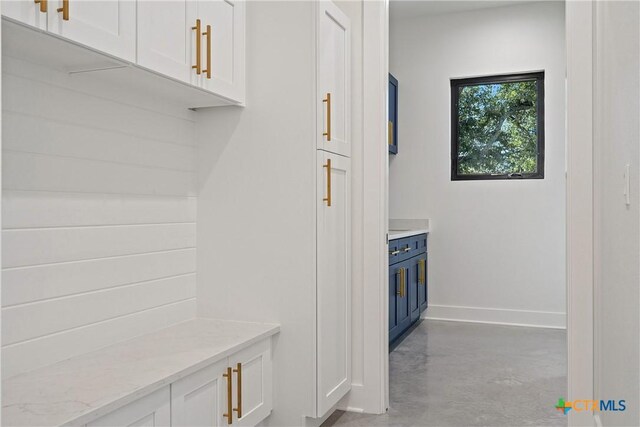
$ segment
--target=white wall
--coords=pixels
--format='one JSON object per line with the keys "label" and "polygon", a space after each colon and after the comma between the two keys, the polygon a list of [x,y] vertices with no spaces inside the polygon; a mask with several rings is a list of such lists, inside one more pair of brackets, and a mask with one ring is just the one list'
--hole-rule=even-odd
{"label": "white wall", "polygon": [[[390,218],[430,218],[432,226],[429,245],[429,268],[430,304],[427,317],[565,327],[565,67],[564,4],[560,2],[542,2],[459,13],[392,20],[390,32],[390,71],[399,79],[399,154],[390,158]],[[536,70],[545,70],[545,180],[454,182],[450,181],[450,78],[497,74]]]}
{"label": "white wall", "polygon": [[[596,250],[595,331],[595,397],[599,399],[625,399],[627,407],[625,412],[603,412],[599,414],[604,425],[640,425],[639,409],[640,405],[640,309],[638,303],[640,299],[640,179],[638,173],[640,158],[640,132],[638,120],[640,116],[640,10],[638,2],[603,2],[596,5],[596,109],[594,166],[595,170],[595,246]],[[625,167],[630,164],[630,206],[626,205],[624,196],[625,180]]]}
{"label": "white wall", "polygon": [[5,377],[89,351],[193,317],[195,313],[195,235],[196,201],[195,194],[194,113],[158,109],[140,98],[101,83],[99,78],[74,77],[9,58],[3,58],[2,147],[2,368]]}

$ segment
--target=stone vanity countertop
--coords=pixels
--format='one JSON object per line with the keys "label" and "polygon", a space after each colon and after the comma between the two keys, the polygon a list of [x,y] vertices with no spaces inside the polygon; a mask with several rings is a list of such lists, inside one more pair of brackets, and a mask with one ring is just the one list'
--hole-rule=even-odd
{"label": "stone vanity countertop", "polygon": [[389,240],[393,240],[423,234],[429,233],[429,228],[419,228],[421,229],[398,230],[389,230]]}
{"label": "stone vanity countertop", "polygon": [[213,363],[223,359],[243,348],[279,332],[279,325],[207,319],[195,319],[51,365],[5,379],[2,383],[2,426],[36,426],[83,425]]}

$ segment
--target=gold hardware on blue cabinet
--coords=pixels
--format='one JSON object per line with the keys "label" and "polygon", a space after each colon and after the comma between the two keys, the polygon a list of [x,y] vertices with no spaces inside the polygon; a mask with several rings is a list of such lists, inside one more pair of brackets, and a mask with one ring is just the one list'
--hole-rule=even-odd
{"label": "gold hardware on blue cabinet", "polygon": [[418,261],[419,269],[419,277],[418,284],[422,284],[422,285],[426,284],[426,262],[423,258]]}
{"label": "gold hardware on blue cabinet", "polygon": [[242,418],[242,364],[238,362],[236,369],[232,369],[237,375],[237,408],[234,408],[233,411],[237,412],[238,418]]}
{"label": "gold hardware on blue cabinet", "polygon": [[191,67],[196,70],[196,75],[200,75],[202,71],[201,62],[201,23],[200,19],[196,19],[196,24],[192,28],[196,33],[196,64]]}
{"label": "gold hardware on blue cabinet", "polygon": [[207,30],[201,34],[205,36],[206,36],[207,62],[207,68],[201,71],[204,73],[206,73],[207,79],[211,79],[211,49],[212,51],[211,42],[211,38],[212,34],[211,25],[207,25],[206,29]]}
{"label": "gold hardware on blue cabinet", "polygon": [[232,406],[232,368],[228,367],[223,375],[227,381],[227,412],[222,415],[227,418],[227,423],[228,425],[232,424],[233,413]]}
{"label": "gold hardware on blue cabinet", "polygon": [[406,294],[406,269],[401,267],[400,269],[399,267],[399,274],[400,278],[399,283],[399,289],[396,294],[402,298],[404,298]]}
{"label": "gold hardware on blue cabinet", "polygon": [[69,19],[69,0],[62,0],[62,7],[57,9],[57,12],[61,12],[63,17],[62,19],[66,21],[70,20]]}
{"label": "gold hardware on blue cabinet", "polygon": [[389,145],[393,145],[393,122],[389,121],[388,122],[388,143]]}
{"label": "gold hardware on blue cabinet", "polygon": [[327,159],[327,163],[323,166],[323,168],[327,168],[327,196],[322,201],[327,202],[327,206],[331,208],[331,159]]}
{"label": "gold hardware on blue cabinet", "polygon": [[326,114],[327,114],[326,123],[327,128],[323,135],[327,137],[327,141],[331,141],[331,93],[327,93],[325,99],[323,99],[323,103],[327,103]]}

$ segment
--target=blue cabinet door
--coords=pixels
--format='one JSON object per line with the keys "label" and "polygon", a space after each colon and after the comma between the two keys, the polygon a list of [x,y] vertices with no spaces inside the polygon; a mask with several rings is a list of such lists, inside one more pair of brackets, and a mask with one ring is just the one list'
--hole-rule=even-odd
{"label": "blue cabinet door", "polygon": [[428,278],[428,254],[424,253],[419,257],[418,286],[418,297],[419,309],[420,313],[427,309],[428,303]]}
{"label": "blue cabinet door", "polygon": [[408,300],[410,316],[410,322],[412,323],[419,319],[420,315],[419,293],[418,284],[421,272],[420,269],[419,257],[413,257],[408,262],[408,295]]}
{"label": "blue cabinet door", "polygon": [[398,327],[397,306],[397,300],[399,297],[401,287],[400,282],[400,265],[389,266],[389,341],[393,341],[401,332]]}
{"label": "blue cabinet door", "polygon": [[389,104],[388,109],[388,135],[389,153],[393,154],[397,154],[398,150],[398,81],[393,75],[389,74],[389,87],[388,100]]}

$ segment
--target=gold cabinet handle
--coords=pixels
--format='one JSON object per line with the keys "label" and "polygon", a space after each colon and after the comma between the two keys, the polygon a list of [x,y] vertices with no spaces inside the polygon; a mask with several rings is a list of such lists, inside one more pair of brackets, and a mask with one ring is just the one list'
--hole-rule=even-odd
{"label": "gold cabinet handle", "polygon": [[223,375],[227,381],[227,412],[222,415],[227,418],[227,423],[228,425],[232,424],[233,411],[232,408],[232,368],[228,367]]}
{"label": "gold cabinet handle", "polygon": [[406,273],[406,272],[405,268],[401,268],[399,270],[400,280],[399,287],[399,291],[396,293],[402,298],[404,298],[405,294]]}
{"label": "gold cabinet handle", "polygon": [[47,12],[48,8],[48,0],[35,0],[33,1],[37,4],[39,4],[39,8],[40,12],[45,13]]}
{"label": "gold cabinet handle", "polygon": [[389,121],[388,122],[388,143],[389,145],[393,145],[393,122]]}
{"label": "gold cabinet handle", "polygon": [[398,285],[399,283],[398,289],[395,294],[401,297],[402,297],[402,268],[399,268],[397,274],[398,276],[399,274],[399,278]]}
{"label": "gold cabinet handle", "polygon": [[201,60],[201,40],[200,36],[201,30],[201,20],[196,18],[196,23],[194,27],[190,27],[196,32],[196,64],[192,65],[192,69],[195,69],[197,75],[200,75],[202,71]]}
{"label": "gold cabinet handle", "polygon": [[327,206],[330,207],[331,205],[331,159],[327,159],[327,163],[323,166],[323,168],[327,168],[327,196],[322,201],[327,202]]}
{"label": "gold cabinet handle", "polygon": [[418,260],[419,273],[418,280],[418,284],[422,284],[423,271],[423,267],[422,260]]}
{"label": "gold cabinet handle", "polygon": [[69,0],[62,0],[62,6],[61,8],[57,8],[57,12],[62,13],[63,19],[63,20],[68,21],[69,19]]}
{"label": "gold cabinet handle", "polygon": [[327,127],[325,132],[322,134],[327,137],[327,141],[331,141],[331,93],[327,93],[325,99],[323,99],[323,103],[327,104],[326,112],[327,116],[326,123]]}
{"label": "gold cabinet handle", "polygon": [[232,370],[237,374],[237,408],[234,408],[233,411],[237,412],[238,418],[242,418],[242,363],[237,363],[237,368]]}
{"label": "gold cabinet handle", "polygon": [[212,51],[211,42],[211,38],[212,34],[211,25],[207,25],[206,29],[207,30],[201,34],[206,37],[206,41],[207,59],[207,65],[205,70],[201,71],[206,74],[207,79],[211,79],[211,49]]}

